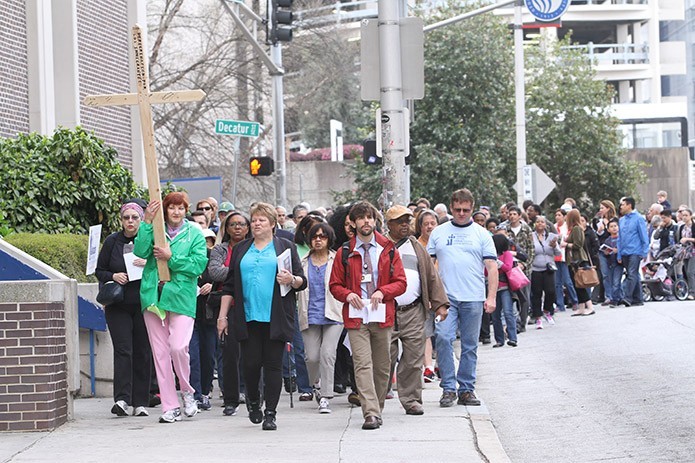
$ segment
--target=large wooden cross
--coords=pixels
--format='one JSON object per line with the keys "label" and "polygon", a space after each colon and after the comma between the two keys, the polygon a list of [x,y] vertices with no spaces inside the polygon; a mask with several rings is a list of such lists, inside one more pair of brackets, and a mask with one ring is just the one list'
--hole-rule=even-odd
{"label": "large wooden cross", "polygon": [[[104,106],[138,105],[139,109],[142,136],[145,158],[145,164],[150,200],[161,199],[160,180],[154,142],[154,129],[152,117],[151,104],[198,101],[204,98],[206,94],[201,90],[150,92],[147,62],[142,42],[142,30],[138,24],[132,27],[132,36],[135,59],[137,86],[137,93],[87,96],[84,100],[84,104],[91,107]],[[154,244],[160,247],[167,247],[168,245],[165,234],[163,210],[160,206],[153,221],[154,237]],[[169,282],[170,278],[167,262],[158,260],[159,280]]]}

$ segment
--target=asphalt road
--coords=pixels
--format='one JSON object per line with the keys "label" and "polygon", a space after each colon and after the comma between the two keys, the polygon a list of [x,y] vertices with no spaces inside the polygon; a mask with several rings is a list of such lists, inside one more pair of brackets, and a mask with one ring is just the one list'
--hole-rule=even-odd
{"label": "asphalt road", "polygon": [[480,346],[477,390],[487,406],[503,447],[513,462],[695,462],[695,302],[651,302],[642,307],[598,308],[595,315],[587,317],[570,317],[568,312],[557,314],[556,325],[537,330],[531,326],[519,338],[519,347],[492,348],[488,346]]}

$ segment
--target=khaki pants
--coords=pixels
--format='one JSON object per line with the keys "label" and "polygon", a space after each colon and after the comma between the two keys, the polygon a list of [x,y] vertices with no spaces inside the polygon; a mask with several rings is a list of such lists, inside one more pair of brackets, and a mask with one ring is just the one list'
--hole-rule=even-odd
{"label": "khaki pants", "polygon": [[390,378],[390,356],[389,352],[392,328],[380,328],[378,323],[361,324],[360,329],[348,329],[348,334],[352,351],[355,379],[359,393],[364,418],[371,416],[381,417]]}
{"label": "khaki pants", "polygon": [[[416,307],[403,311],[396,311],[398,331],[393,331],[391,343],[391,372],[393,372],[398,360],[397,375],[397,390],[399,399],[402,405],[406,410],[415,403],[422,404],[422,368],[424,360],[425,343],[426,339],[425,334],[426,311],[420,302]],[[398,357],[398,343],[399,339],[401,341],[402,351],[400,359]]]}

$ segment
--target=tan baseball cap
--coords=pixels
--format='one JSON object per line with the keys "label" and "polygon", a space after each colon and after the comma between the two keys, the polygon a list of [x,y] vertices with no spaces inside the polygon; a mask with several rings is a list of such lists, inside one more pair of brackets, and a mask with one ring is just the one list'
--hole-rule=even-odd
{"label": "tan baseball cap", "polygon": [[409,215],[409,216],[413,217],[412,211],[408,208],[404,206],[400,205],[395,205],[388,210],[385,215],[386,221],[395,220],[405,215]]}

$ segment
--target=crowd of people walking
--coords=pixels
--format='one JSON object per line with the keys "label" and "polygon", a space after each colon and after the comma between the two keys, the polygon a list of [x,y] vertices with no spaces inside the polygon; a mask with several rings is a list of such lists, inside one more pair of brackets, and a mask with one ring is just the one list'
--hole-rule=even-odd
{"label": "crowd of people walking", "polygon": [[[451,194],[449,205],[431,205],[425,197],[407,205],[395,205],[382,213],[366,200],[328,210],[298,204],[290,214],[284,207],[255,202],[247,213],[209,197],[198,201],[194,212],[185,193],[170,193],[161,201],[127,200],[120,209],[122,230],[106,238],[98,259],[96,274],[102,287],[111,281],[123,287],[123,297],[106,305],[105,314],[114,349],[114,404],[110,412],[118,416],[148,416],[152,402],[161,402],[160,423],[172,423],[209,409],[216,376],[225,416],[234,416],[244,403],[250,420],[266,431],[278,428],[277,407],[283,388],[303,401],[316,401],[318,414],[331,414],[331,399],[352,389],[346,400],[362,409],[364,430],[381,428],[385,401],[396,394],[406,415],[423,415],[422,385],[439,380],[441,407],[481,405],[475,391],[479,344],[517,348],[527,327],[542,329],[555,324],[556,311],[572,310],[572,316],[592,316],[602,307],[642,306],[645,292],[642,275],[650,261],[661,267],[650,275],[668,300],[673,296],[671,280],[681,278],[695,289],[695,229],[690,208],[683,204],[674,214],[663,191],[644,217],[635,210],[635,198],[602,199],[595,215],[580,211],[570,197],[547,218],[538,203],[504,204],[495,215],[489,207],[477,206],[473,193],[463,188]],[[165,220],[166,245],[155,245],[153,219],[161,207]],[[662,260],[663,253],[678,246],[680,259]],[[169,279],[160,278],[158,264],[168,266]],[[455,340],[461,340],[458,367],[454,356]]]}

